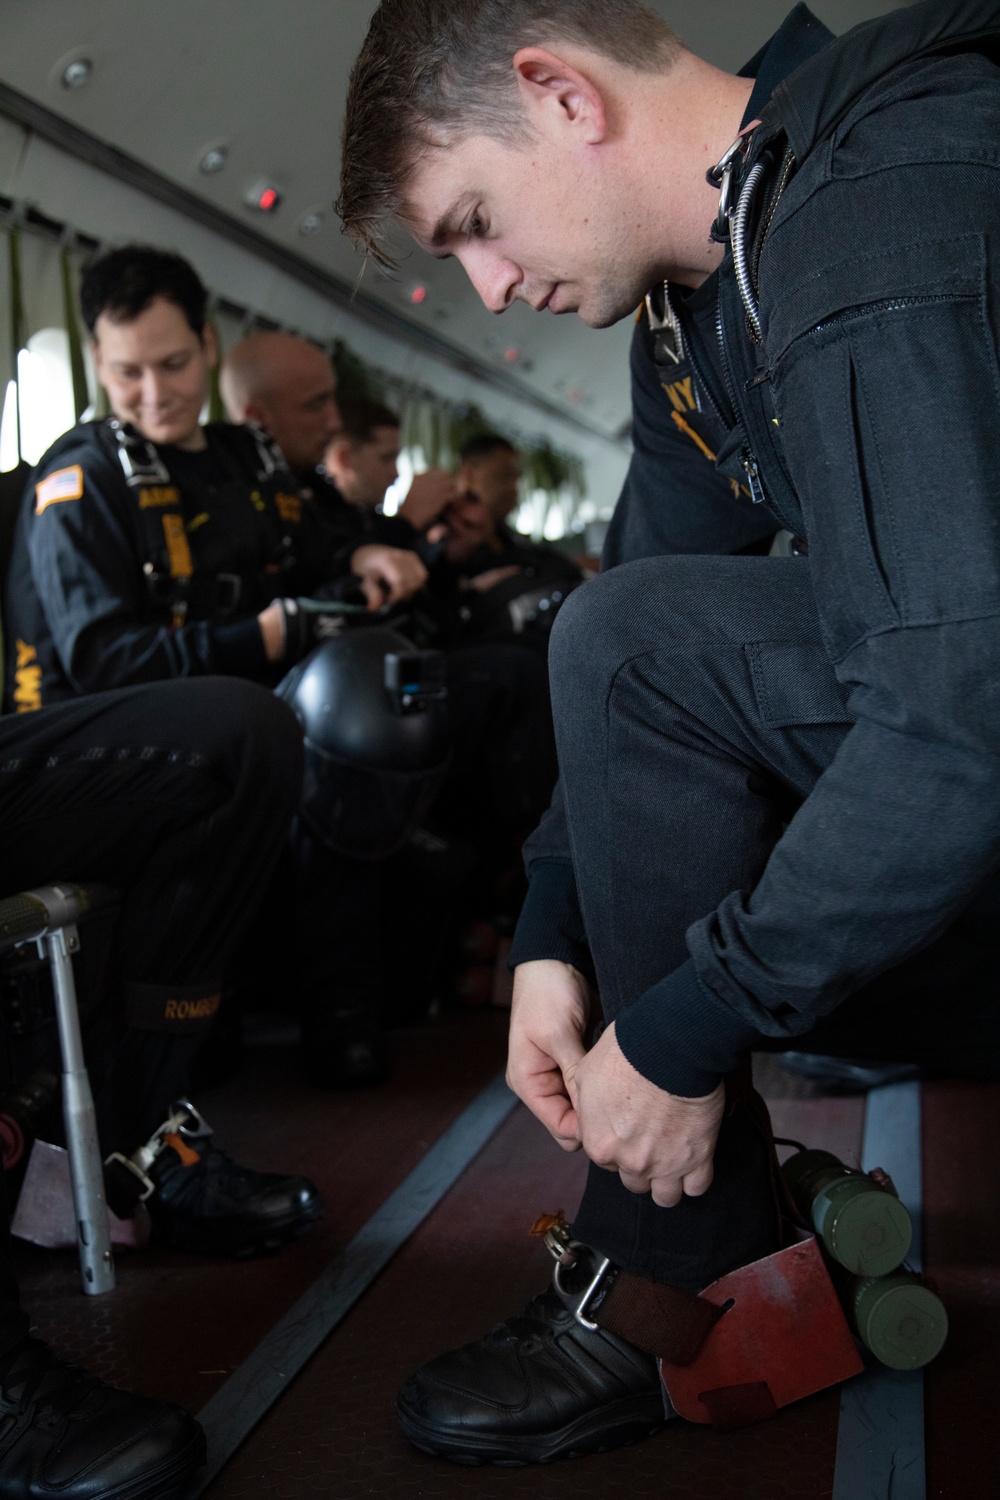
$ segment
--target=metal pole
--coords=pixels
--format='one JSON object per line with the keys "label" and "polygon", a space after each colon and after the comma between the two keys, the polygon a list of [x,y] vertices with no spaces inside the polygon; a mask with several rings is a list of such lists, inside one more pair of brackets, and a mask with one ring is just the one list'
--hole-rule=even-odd
{"label": "metal pole", "polygon": [[116,1283],[93,1098],[84,1060],[70,951],[79,945],[75,925],[67,925],[41,938],[50,961],[63,1066],[63,1109],[84,1293],[96,1295],[112,1291]]}

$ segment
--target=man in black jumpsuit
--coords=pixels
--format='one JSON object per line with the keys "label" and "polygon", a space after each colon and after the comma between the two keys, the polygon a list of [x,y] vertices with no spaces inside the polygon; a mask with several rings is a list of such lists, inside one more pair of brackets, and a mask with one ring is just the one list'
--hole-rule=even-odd
{"label": "man in black jumpsuit", "polygon": [[[263,434],[223,424],[199,425],[216,343],[205,321],[206,293],[191,267],[177,257],[135,246],[111,253],[87,269],[81,291],[85,319],[92,330],[98,374],[108,392],[115,417],[74,427],[45,454],[29,487],[16,537],[6,603],[9,704],[20,713],[109,688],[219,673],[273,685],[316,641],[315,629],[293,603],[298,596],[363,591],[374,608],[406,591],[406,570],[420,567],[405,553],[396,567],[386,548],[343,549],[307,493],[301,492],[281,455]],[[365,930],[372,902],[368,870],[355,861],[340,860],[302,834],[276,876],[268,901],[273,933],[283,934],[281,988],[291,967],[308,1037],[304,1055],[315,1081],[335,1086],[375,1081],[385,1070],[384,1044],[377,1018],[377,953]]]}
{"label": "man in black jumpsuit", "polygon": [[[1000,6],[980,0],[906,7],[835,42],[802,5],[738,79],[695,59],[640,5],[517,0],[500,14],[383,0],[348,96],[341,206],[349,231],[375,250],[380,219],[397,211],[426,249],[457,256],[494,312],[519,299],[602,326],[622,317],[652,286],[661,366],[690,362],[671,403],[677,432],[771,519],[727,551],[747,550],[778,522],[806,543],[808,557],[654,556],[614,569],[572,597],[555,628],[551,658],[562,793],[529,845],[530,892],[516,937],[509,1079],[558,1140],[595,1162],[574,1231],[614,1263],[645,1307],[654,1283],[691,1290],[775,1247],[766,1151],[736,1087],[727,1108],[723,1082],[753,1045],[832,1030],[870,1050],[873,1038],[966,1071],[997,1072],[996,873],[1000,834],[999,568],[996,521],[1000,118]],[[422,1446],[457,1457],[525,1461],[622,1441],[656,1423],[659,1394],[640,1325],[628,1341],[573,1317],[596,1263],[581,1251],[573,1277],[481,1342],[422,1369],[400,1393],[403,1427]],[[419,101],[399,99],[396,47],[420,85]],[[597,983],[606,1024],[589,1052],[583,1045]],[[393,79],[391,122],[374,82]],[[734,512],[717,512],[702,531],[715,536]]]}
{"label": "man in black jumpsuit", "polygon": [[[402,630],[420,644],[448,650],[449,704],[454,740],[450,771],[432,814],[433,831],[420,830],[389,868],[385,908],[410,913],[410,936],[404,941],[395,916],[395,952],[406,955],[401,973],[389,976],[389,993],[413,991],[416,971],[423,967],[433,990],[435,973],[412,956],[444,947],[439,930],[455,907],[455,887],[472,902],[490,901],[496,873],[517,859],[520,845],[548,800],[556,771],[546,676],[538,657],[546,646],[545,616],[578,575],[570,562],[526,542],[504,559],[480,543],[494,543],[492,523],[475,501],[463,496],[454,476],[438,469],[415,475],[398,515],[386,516],[380,510],[395,475],[400,443],[399,419],[381,403],[352,398],[341,403],[340,431],[325,444],[321,393],[334,378],[328,359],[309,342],[284,333],[254,333],[227,352],[220,383],[230,416],[263,424],[330,525],[342,557],[382,549],[397,568],[408,557],[414,586],[400,605]],[[527,590],[541,593],[545,606],[515,631],[508,610],[508,601]],[[475,846],[482,882],[472,884],[458,843]],[[519,889],[515,883],[504,901],[506,918],[517,911]],[[468,574],[475,573],[485,587],[467,587]],[[539,587],[543,580],[558,579],[549,590]],[[539,571],[536,550],[547,555]],[[462,525],[475,512],[474,525]]]}

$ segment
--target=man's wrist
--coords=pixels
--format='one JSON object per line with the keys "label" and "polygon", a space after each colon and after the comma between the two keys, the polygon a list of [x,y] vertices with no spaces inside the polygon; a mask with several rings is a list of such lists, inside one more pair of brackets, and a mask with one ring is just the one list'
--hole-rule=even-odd
{"label": "man's wrist", "polygon": [[710,1094],[725,1074],[732,1071],[760,1033],[721,1001],[700,979],[690,959],[620,1012],[615,1021],[616,1040],[624,1056],[641,1075],[665,1091],[683,1097],[696,1098]]}

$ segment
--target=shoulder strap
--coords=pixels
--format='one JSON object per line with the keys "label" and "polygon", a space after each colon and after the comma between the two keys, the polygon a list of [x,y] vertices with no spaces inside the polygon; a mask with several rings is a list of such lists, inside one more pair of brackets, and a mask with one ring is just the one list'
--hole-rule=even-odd
{"label": "shoulder strap", "polygon": [[175,628],[183,624],[187,611],[190,586],[194,571],[180,493],[158,448],[132,426],[112,417],[106,420],[106,427],[115,440],[117,456],[128,488],[134,500],[134,513],[142,554],[142,566],[149,595],[154,606],[169,611]]}

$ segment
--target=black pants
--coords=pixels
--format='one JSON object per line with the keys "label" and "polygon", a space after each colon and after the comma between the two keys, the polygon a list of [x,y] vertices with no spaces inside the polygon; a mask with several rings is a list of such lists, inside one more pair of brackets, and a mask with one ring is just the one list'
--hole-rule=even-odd
{"label": "black pants", "polygon": [[[553,631],[550,664],[565,821],[588,939],[607,1021],[687,959],[685,931],[733,890],[753,888],[784,825],[830,763],[849,728],[844,695],[823,652],[805,559],[694,558],[651,559],[614,570],[574,592]],[[859,992],[815,1028],[800,1046],[863,1057],[913,1058],[964,1071],[994,1071],[1000,1050],[1000,1014],[995,995],[999,950],[990,892],[985,892],[935,945]],[[675,1284],[697,1285],[771,1248],[773,1213],[763,1145],[745,1113],[737,1113],[722,1128],[714,1182],[707,1195],[664,1210],[624,1189],[616,1175],[592,1167],[575,1230],[617,1261]],[[780,712],[763,712],[744,647],[762,641],[781,644]]]}
{"label": "black pants", "polygon": [[103,1150],[132,1149],[162,1121],[165,1107],[186,1085],[187,1064],[202,1037],[136,1029],[123,1023],[124,996],[135,986],[211,986],[220,980],[224,964],[250,923],[286,836],[299,794],[302,755],[300,730],[290,711],[263,688],[228,677],[168,682],[96,695],[0,722],[0,892],[7,894],[52,881],[101,882],[118,888],[122,901],[112,952],[112,981],[84,1036]]}

